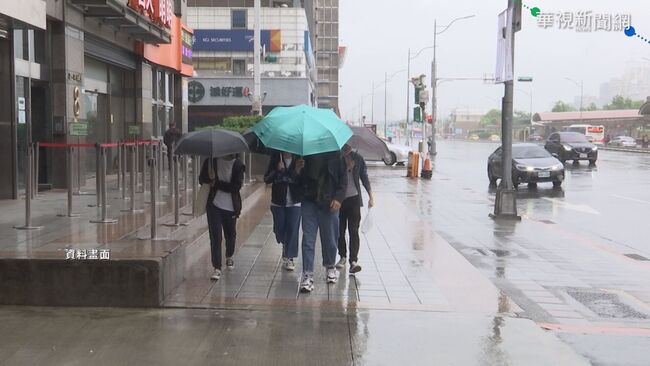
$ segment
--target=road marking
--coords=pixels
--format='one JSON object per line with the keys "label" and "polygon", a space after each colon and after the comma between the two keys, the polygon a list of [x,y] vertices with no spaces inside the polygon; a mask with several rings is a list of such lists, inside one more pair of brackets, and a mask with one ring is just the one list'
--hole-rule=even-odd
{"label": "road marking", "polygon": [[613,197],[622,199],[634,202],[646,204],[650,204],[650,201],[646,201],[637,199],[634,198],[617,195],[612,195]]}
{"label": "road marking", "polygon": [[602,326],[580,325],[557,324],[545,323],[538,323],[538,325],[544,329],[558,332],[573,333],[602,334],[612,334],[638,336],[650,336],[650,328],[626,327],[612,327]]}
{"label": "road marking", "polygon": [[567,209],[590,214],[599,215],[600,213],[591,207],[587,205],[581,205],[571,204],[567,202],[557,199],[553,198],[543,197],[543,199],[551,202],[561,207],[563,207]]}

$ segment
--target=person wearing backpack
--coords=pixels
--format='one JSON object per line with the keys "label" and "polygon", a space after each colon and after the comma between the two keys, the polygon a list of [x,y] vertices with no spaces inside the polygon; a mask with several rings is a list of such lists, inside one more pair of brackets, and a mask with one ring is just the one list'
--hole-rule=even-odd
{"label": "person wearing backpack", "polygon": [[240,191],[243,185],[245,168],[244,164],[236,155],[232,154],[224,157],[208,159],[203,163],[199,179],[200,184],[210,184],[211,187],[206,206],[207,217],[211,249],[211,258],[214,271],[211,276],[211,280],[219,280],[222,274],[222,241],[225,236],[226,252],[226,266],[230,269],[234,268],[234,262],[233,258],[236,240],[236,223],[242,209],[242,202]]}

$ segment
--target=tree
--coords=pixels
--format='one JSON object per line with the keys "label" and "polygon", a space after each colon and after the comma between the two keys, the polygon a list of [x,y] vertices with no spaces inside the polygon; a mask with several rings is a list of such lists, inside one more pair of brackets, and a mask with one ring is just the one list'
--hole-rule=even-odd
{"label": "tree", "polygon": [[481,118],[480,125],[483,127],[491,126],[495,126],[499,124],[502,118],[501,114],[501,110],[493,109],[492,109]]}
{"label": "tree", "polygon": [[572,106],[562,101],[557,101],[552,109],[552,112],[569,112],[574,111],[577,109]]}
{"label": "tree", "polygon": [[616,95],[618,96],[613,97],[612,101],[608,104],[604,106],[604,109],[609,110],[618,110],[635,109],[639,109],[644,103],[644,101],[635,101],[631,100],[628,96],[627,98],[620,95]]}
{"label": "tree", "polygon": [[598,110],[598,106],[594,103],[592,102],[590,105],[585,108],[582,109],[585,111],[594,111]]}
{"label": "tree", "polygon": [[519,111],[514,111],[513,116],[513,124],[518,125],[526,125],[530,124],[531,119],[531,115],[527,112]]}

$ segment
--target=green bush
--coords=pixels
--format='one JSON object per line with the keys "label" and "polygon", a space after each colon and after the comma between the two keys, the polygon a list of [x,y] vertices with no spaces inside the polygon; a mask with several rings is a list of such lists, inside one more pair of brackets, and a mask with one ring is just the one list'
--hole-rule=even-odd
{"label": "green bush", "polygon": [[203,127],[206,128],[212,128],[223,129],[238,132],[242,134],[259,122],[263,117],[261,116],[233,116],[224,118],[223,123],[216,125]]}

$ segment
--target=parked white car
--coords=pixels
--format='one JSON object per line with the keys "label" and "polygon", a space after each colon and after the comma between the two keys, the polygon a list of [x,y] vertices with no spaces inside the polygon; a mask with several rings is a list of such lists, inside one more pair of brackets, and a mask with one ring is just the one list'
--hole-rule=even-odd
{"label": "parked white car", "polygon": [[610,147],[611,146],[625,147],[629,147],[633,148],[637,147],[637,143],[635,139],[631,137],[627,136],[618,136],[614,138],[609,142]]}
{"label": "parked white car", "polygon": [[408,146],[400,145],[391,143],[386,140],[382,139],[384,141],[390,152],[390,159],[383,160],[385,164],[390,166],[396,164],[404,164],[408,159],[408,155],[411,150]]}

